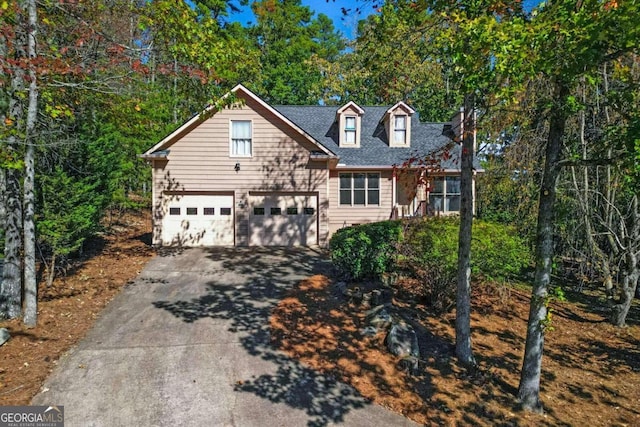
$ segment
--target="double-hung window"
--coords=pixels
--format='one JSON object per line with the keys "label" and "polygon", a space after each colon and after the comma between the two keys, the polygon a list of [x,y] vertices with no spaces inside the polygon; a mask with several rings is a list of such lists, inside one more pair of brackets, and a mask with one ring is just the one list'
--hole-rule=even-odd
{"label": "double-hung window", "polygon": [[429,194],[429,203],[432,210],[436,212],[460,212],[460,199],[461,195],[460,188],[460,177],[437,177],[432,180],[430,193]]}
{"label": "double-hung window", "polygon": [[231,156],[236,157],[251,157],[252,153],[252,125],[251,121],[243,120],[233,120],[231,123]]}
{"label": "double-hung window", "polygon": [[395,115],[394,118],[394,143],[401,144],[406,144],[407,126],[407,115]]}
{"label": "double-hung window", "polygon": [[345,137],[344,141],[348,144],[356,144],[356,116],[345,116],[345,127],[344,131],[345,133]]}
{"label": "double-hung window", "polygon": [[340,173],[339,178],[340,185],[339,192],[339,201],[340,205],[351,206],[356,206],[379,205],[380,201],[380,173]]}

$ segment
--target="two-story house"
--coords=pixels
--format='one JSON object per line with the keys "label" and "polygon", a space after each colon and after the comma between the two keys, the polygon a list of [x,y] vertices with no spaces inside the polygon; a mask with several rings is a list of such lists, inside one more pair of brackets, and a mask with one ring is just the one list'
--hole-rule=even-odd
{"label": "two-story house", "polygon": [[[459,116],[450,123],[428,123],[420,121],[416,112],[402,101],[392,106],[360,106],[352,101],[342,106],[271,106],[239,84],[232,91],[239,103],[217,110],[212,107],[192,118],[143,154],[153,167],[153,244],[167,246],[189,246],[248,245],[271,246],[326,245],[332,233],[344,226],[430,212],[440,214],[457,213],[460,203],[459,168],[459,146],[452,141],[461,123]],[[410,168],[401,166],[410,158],[423,158],[431,155],[432,163],[415,164]]]}

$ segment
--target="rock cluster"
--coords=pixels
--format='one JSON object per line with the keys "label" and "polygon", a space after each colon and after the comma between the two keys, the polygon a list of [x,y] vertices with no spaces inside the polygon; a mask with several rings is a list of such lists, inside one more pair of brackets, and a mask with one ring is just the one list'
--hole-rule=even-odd
{"label": "rock cluster", "polygon": [[420,354],[418,340],[415,329],[398,314],[398,310],[394,305],[392,300],[393,294],[389,287],[376,288],[368,290],[363,287],[354,284],[350,285],[345,282],[338,282],[335,286],[338,294],[350,302],[354,303],[367,310],[365,314],[366,325],[360,332],[366,336],[374,336],[381,332],[387,334],[384,341],[388,351],[399,358],[402,368],[408,370],[412,373],[417,373]]}

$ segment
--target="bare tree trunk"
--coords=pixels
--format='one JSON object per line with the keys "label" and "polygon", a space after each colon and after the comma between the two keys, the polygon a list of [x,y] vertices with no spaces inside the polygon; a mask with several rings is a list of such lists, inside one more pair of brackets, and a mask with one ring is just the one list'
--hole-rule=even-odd
{"label": "bare tree trunk", "polygon": [[56,255],[56,253],[54,252],[51,257],[50,263],[48,268],[47,281],[47,288],[51,287],[55,278]]}
{"label": "bare tree trunk", "polygon": [[20,255],[22,244],[21,228],[22,220],[22,209],[20,201],[20,174],[18,170],[9,168],[6,172],[6,204],[5,241],[2,285],[0,289],[0,316],[9,319],[17,318],[21,315],[22,301],[22,284]]}
{"label": "bare tree trunk", "polygon": [[559,163],[562,153],[562,141],[566,125],[567,113],[564,104],[569,89],[561,82],[556,82],[554,97],[555,101],[551,115],[546,150],[544,172],[540,193],[538,212],[536,252],[536,269],[531,298],[524,357],[518,393],[518,399],[523,409],[538,412],[542,411],[542,405],[539,397],[542,359],[543,354],[545,322],[547,318],[547,306],[548,286],[550,282],[553,251],[553,228],[554,222],[553,213],[556,195],[557,181],[560,170]]}
{"label": "bare tree trunk", "polygon": [[[37,323],[37,296],[35,230],[35,190],[34,186],[35,178],[35,143],[34,132],[36,123],[38,106],[38,93],[37,78],[33,63],[29,63],[29,97],[27,115],[25,143],[26,141],[25,158],[24,201],[24,281],[25,295],[24,324],[29,327],[35,327]],[[33,61],[36,57],[37,13],[35,0],[27,0],[21,7],[26,7],[28,15],[28,41],[27,48],[29,60]]]}
{"label": "bare tree trunk", "polygon": [[629,204],[629,214],[627,218],[627,226],[625,227],[624,244],[624,248],[625,254],[623,266],[621,270],[622,278],[619,301],[612,305],[611,318],[611,322],[615,325],[621,327],[625,326],[627,316],[637,289],[637,285],[640,278],[640,267],[639,263],[640,253],[640,207],[639,196],[635,195]]}
{"label": "bare tree trunk", "polygon": [[458,256],[457,292],[456,297],[456,356],[460,364],[469,367],[475,365],[475,360],[472,353],[470,319],[471,303],[470,288],[471,266],[470,262],[473,213],[473,196],[472,191],[475,121],[473,96],[468,94],[465,98],[463,125],[463,135],[461,159],[461,175],[460,188],[461,194],[460,217]]}
{"label": "bare tree trunk", "polygon": [[[10,319],[20,317],[22,309],[22,271],[20,258],[22,246],[22,216],[20,172],[16,167],[10,167],[5,171],[6,185],[6,208],[5,241],[3,276],[2,286],[0,288],[0,316]],[[11,133],[7,139],[7,149],[12,161],[16,162],[19,157],[19,145],[17,136],[23,115],[21,100],[21,93],[24,89],[24,71],[17,64],[12,70],[11,82],[9,94],[9,106],[7,118],[12,125],[14,133]],[[18,57],[24,57],[24,35],[20,26],[21,17],[17,15],[15,27],[14,54]]]}
{"label": "bare tree trunk", "polygon": [[2,168],[0,168],[0,225],[3,231],[5,227],[6,209],[6,202],[5,198],[6,188],[6,183],[5,170]]}
{"label": "bare tree trunk", "polygon": [[620,300],[612,306],[611,317],[611,323],[618,327],[622,327],[626,326],[626,320],[637,288],[637,284],[640,276],[640,268],[638,265],[638,258],[635,254],[627,253],[626,267],[622,272],[623,277],[620,295]]}

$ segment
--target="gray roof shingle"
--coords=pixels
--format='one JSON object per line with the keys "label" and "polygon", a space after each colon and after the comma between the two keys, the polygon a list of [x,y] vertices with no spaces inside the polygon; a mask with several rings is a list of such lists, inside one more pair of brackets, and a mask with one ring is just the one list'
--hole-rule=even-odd
{"label": "gray roof shingle", "polygon": [[[412,157],[424,157],[440,151],[444,147],[451,144],[451,140],[442,134],[445,123],[438,123],[420,122],[418,113],[413,114],[411,122],[411,146],[407,148],[401,147],[389,147],[382,119],[389,106],[370,106],[362,107],[364,111],[361,124],[360,148],[341,148],[338,144],[338,132],[336,120],[336,111],[341,107],[331,106],[272,106],[278,111],[310,135],[326,148],[340,157],[339,163],[348,166],[399,166]],[[450,157],[440,159],[440,168],[447,170],[459,170],[459,158],[460,148],[456,143],[449,151]]]}

